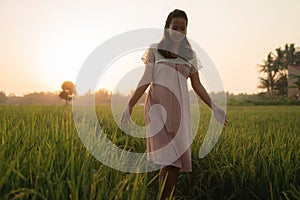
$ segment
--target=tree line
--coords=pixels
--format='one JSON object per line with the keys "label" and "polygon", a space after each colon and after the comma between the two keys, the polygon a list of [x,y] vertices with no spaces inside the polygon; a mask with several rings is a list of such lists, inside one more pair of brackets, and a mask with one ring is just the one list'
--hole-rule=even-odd
{"label": "tree line", "polygon": [[[66,103],[65,97],[62,98],[61,91],[56,91],[58,92],[35,92],[23,95],[24,96],[17,96],[13,94],[7,95],[3,92],[0,92],[0,104],[5,105],[65,105]],[[90,95],[95,95],[95,103],[98,104],[106,104],[110,103],[111,94],[112,93],[104,89],[100,89],[94,93],[88,92],[86,94],[75,97],[72,97],[73,99],[74,100],[83,102],[83,104],[86,99],[89,99]],[[127,99],[127,95],[120,95],[120,98]],[[69,102],[70,98],[71,97],[67,97]]]}
{"label": "tree line", "polygon": [[[298,66],[300,69],[300,48],[295,46],[295,44],[285,44],[285,47],[279,47],[269,53],[263,63],[258,65],[259,73],[259,83],[258,88],[262,89],[262,92],[258,94],[241,94],[235,95],[227,92],[226,95],[229,102],[236,104],[237,101],[243,101],[258,102],[264,100],[272,100],[277,99],[286,100],[288,95],[288,88],[297,88],[300,92],[300,74],[289,74],[288,67],[291,66]],[[67,104],[73,100],[79,101],[83,104],[90,104],[91,97],[94,96],[95,104],[109,104],[113,101],[116,103],[126,103],[133,93],[133,91],[129,94],[123,94],[117,91],[113,94],[112,92],[105,89],[101,89],[95,92],[88,91],[85,95],[76,96],[76,87],[71,81],[66,81],[61,85],[62,91],[58,92],[35,92],[27,94],[22,97],[17,96],[13,94],[6,95],[5,93],[0,91],[0,104],[5,105],[62,105]],[[195,103],[199,101],[199,99],[195,98],[192,91],[190,91],[191,102]],[[288,79],[294,79],[293,85],[288,85]],[[145,99],[145,95],[140,99],[139,103],[143,103]],[[221,94],[210,94],[217,96]],[[299,101],[299,93],[298,96],[297,100]]]}
{"label": "tree line", "polygon": [[[0,92],[0,105],[42,105],[49,106],[47,105],[60,106],[64,106],[66,102],[59,97],[60,91],[55,92],[35,92],[25,95],[21,97],[13,95],[14,94],[6,95],[4,92]],[[278,99],[273,99],[269,97],[262,93],[258,94],[247,94],[245,93],[235,94],[227,92],[225,93],[227,100],[227,105],[272,105],[291,104],[295,104],[299,105],[300,101],[285,101]],[[88,105],[91,104],[90,99],[94,96],[96,105],[105,104],[111,104],[113,101],[113,104],[124,104],[128,102],[129,98],[132,94],[123,94],[119,92],[113,93],[105,89],[100,89],[94,93],[90,91],[83,95],[77,96],[73,101],[79,101],[80,104],[84,104]],[[190,89],[189,94],[191,103],[198,103],[202,101],[194,95],[194,91]],[[221,99],[224,97],[224,93],[210,93],[211,97],[215,100]],[[140,104],[144,103],[145,98],[145,94],[139,101]]]}
{"label": "tree line", "polygon": [[[35,92],[27,94],[23,96],[18,96],[11,94],[7,96],[4,92],[0,92],[0,104],[3,105],[60,105],[64,105],[68,104],[73,100],[83,105],[89,105],[94,103],[97,104],[111,104],[112,102],[115,104],[123,104],[127,103],[129,99],[132,96],[133,92],[132,90],[130,94],[124,94],[118,91],[114,93],[105,89],[100,89],[95,92],[89,91],[82,95],[73,95],[73,94],[69,96],[61,92],[63,91],[51,92]],[[146,97],[145,93],[141,98],[138,103],[144,103]],[[193,99],[192,95],[192,91],[190,91],[191,99]],[[91,102],[91,99],[94,99],[94,102]],[[192,101],[197,102],[195,99]]]}

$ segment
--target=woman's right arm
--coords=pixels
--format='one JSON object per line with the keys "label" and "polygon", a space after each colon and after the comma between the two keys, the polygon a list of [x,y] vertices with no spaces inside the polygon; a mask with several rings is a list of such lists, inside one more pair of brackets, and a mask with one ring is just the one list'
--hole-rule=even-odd
{"label": "woman's right arm", "polygon": [[152,80],[152,66],[153,68],[152,64],[146,64],[145,68],[144,73],[133,95],[130,99],[128,105],[129,111],[131,115],[132,109],[136,104],[138,101],[142,96],[148,87],[150,83]]}
{"label": "woman's right arm", "polygon": [[121,124],[123,127],[127,127],[130,123],[131,119],[132,110],[135,105],[144,93],[149,85],[151,81],[152,77],[152,69],[151,67],[146,65],[144,73],[133,95],[130,99],[128,103],[127,107],[124,111],[121,120]]}
{"label": "woman's right arm", "polygon": [[145,84],[147,85],[143,85],[138,87],[137,88],[134,93],[132,97],[130,99],[128,105],[129,111],[131,115],[132,109],[141,97],[147,88],[149,84]]}

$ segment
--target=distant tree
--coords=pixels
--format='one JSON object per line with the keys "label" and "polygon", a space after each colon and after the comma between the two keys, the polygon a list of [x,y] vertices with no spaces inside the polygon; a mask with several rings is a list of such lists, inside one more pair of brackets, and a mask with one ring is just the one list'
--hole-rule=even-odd
{"label": "distant tree", "polygon": [[270,52],[267,57],[267,58],[262,65],[258,65],[260,74],[259,81],[260,79],[260,85],[257,87],[260,88],[265,89],[270,96],[282,96],[287,97],[288,85],[288,66],[300,64],[300,50],[296,48],[294,44],[286,44],[284,48],[277,48],[274,52]]}
{"label": "distant tree", "polygon": [[76,94],[76,89],[74,83],[73,83],[69,81],[65,81],[61,86],[62,90],[59,95],[60,98],[65,100],[66,101],[66,105],[72,100],[77,93]]}
{"label": "distant tree", "polygon": [[5,103],[6,99],[7,98],[5,93],[4,92],[0,92],[0,104],[1,104]]}
{"label": "distant tree", "polygon": [[61,105],[62,102],[57,98],[58,93],[44,92],[34,92],[25,95],[18,100],[20,100],[19,103],[21,105]]}
{"label": "distant tree", "polygon": [[111,92],[107,91],[109,90],[103,89],[99,89],[95,94],[95,103],[98,104],[109,104],[111,101]]}

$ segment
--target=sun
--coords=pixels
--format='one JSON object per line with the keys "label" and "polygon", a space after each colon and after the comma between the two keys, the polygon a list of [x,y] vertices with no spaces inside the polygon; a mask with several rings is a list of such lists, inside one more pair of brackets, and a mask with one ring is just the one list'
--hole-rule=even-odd
{"label": "sun", "polygon": [[35,53],[36,57],[36,65],[37,71],[42,80],[44,84],[53,89],[59,89],[63,81],[67,80],[75,82],[78,73],[83,63],[89,54],[97,43],[92,38],[88,38],[86,34],[79,30],[65,28],[63,29],[51,29],[47,32],[42,33],[36,44],[36,49]]}

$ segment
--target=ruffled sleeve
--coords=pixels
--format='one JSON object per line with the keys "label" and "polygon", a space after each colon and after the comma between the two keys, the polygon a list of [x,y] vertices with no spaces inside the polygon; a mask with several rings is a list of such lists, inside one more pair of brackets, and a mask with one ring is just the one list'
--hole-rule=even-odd
{"label": "ruffled sleeve", "polygon": [[152,48],[148,48],[145,52],[143,56],[142,55],[142,60],[144,63],[145,64],[151,64],[155,63],[155,58],[153,50],[154,51]]}
{"label": "ruffled sleeve", "polygon": [[145,65],[146,64],[154,64],[155,62],[155,58],[154,49],[150,47],[145,51],[145,52],[142,57],[143,58],[141,58]]}
{"label": "ruffled sleeve", "polygon": [[148,48],[147,48],[145,52],[141,58],[145,65],[145,70],[141,81],[144,83],[149,83],[153,81],[153,71],[155,63],[155,50],[152,46],[152,45]]}
{"label": "ruffled sleeve", "polygon": [[199,59],[196,53],[194,51],[193,56],[194,57],[190,60],[191,68],[190,75],[191,75],[199,70],[203,67],[200,60]]}

